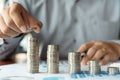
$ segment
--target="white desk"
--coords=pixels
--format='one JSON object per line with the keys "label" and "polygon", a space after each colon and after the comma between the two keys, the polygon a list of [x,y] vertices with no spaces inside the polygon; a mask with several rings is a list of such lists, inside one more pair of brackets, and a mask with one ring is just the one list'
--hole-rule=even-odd
{"label": "white desk", "polygon": [[8,79],[4,79],[2,78],[14,76],[21,78],[19,77],[29,77],[29,79],[9,79],[11,80],[120,80],[120,74],[116,75],[108,75],[106,72],[108,66],[115,66],[120,67],[120,63],[118,62],[104,66],[102,66],[102,71],[105,71],[99,75],[93,75],[95,76],[89,75],[89,73],[85,71],[88,71],[88,66],[82,66],[81,71],[82,69],[82,73],[80,74],[68,74],[68,65],[67,61],[60,61],[60,73],[58,74],[49,74],[45,73],[47,72],[47,69],[46,62],[41,62],[40,65],[40,70],[39,68],[40,73],[34,74],[28,73],[27,70],[27,66],[24,62],[24,64],[14,64],[2,66],[0,66],[0,80],[8,80]]}

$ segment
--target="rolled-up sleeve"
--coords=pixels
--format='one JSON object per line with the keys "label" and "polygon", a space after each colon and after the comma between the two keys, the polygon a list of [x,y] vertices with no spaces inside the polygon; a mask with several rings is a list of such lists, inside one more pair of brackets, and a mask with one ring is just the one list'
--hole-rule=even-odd
{"label": "rolled-up sleeve", "polygon": [[0,60],[4,60],[9,59],[9,56],[15,53],[15,51],[21,40],[24,36],[25,35],[21,35],[21,36],[15,38],[5,39],[4,40],[4,44],[0,45]]}

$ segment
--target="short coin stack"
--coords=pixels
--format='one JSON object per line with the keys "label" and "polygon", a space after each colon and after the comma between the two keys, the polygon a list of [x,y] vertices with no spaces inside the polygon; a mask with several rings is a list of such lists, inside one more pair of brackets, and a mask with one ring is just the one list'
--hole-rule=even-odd
{"label": "short coin stack", "polygon": [[39,41],[36,37],[35,39],[30,33],[28,37],[28,41],[27,54],[27,59],[28,71],[31,73],[38,73],[39,71]]}
{"label": "short coin stack", "polygon": [[100,66],[98,61],[90,61],[89,64],[89,71],[91,75],[100,74],[101,72],[101,66]]}
{"label": "short coin stack", "polygon": [[78,52],[69,52],[68,54],[68,58],[69,68],[69,72],[70,74],[79,73],[81,72],[80,67],[81,67],[80,64],[80,53]]}
{"label": "short coin stack", "polygon": [[47,72],[50,73],[59,73],[59,46],[57,45],[48,45],[47,52]]}
{"label": "short coin stack", "polygon": [[119,67],[108,67],[108,72],[110,75],[114,75],[119,73]]}

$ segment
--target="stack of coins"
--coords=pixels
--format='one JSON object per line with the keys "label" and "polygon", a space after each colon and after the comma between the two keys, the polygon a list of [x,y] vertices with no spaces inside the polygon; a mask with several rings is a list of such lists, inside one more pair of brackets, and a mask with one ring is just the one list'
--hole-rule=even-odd
{"label": "stack of coins", "polygon": [[81,67],[80,64],[80,53],[78,52],[70,52],[69,51],[68,56],[69,70],[70,75],[71,74],[80,73],[81,72],[80,67]]}
{"label": "stack of coins", "polygon": [[89,64],[89,71],[91,75],[100,74],[101,72],[101,66],[100,66],[98,61],[90,61]]}
{"label": "stack of coins", "polygon": [[39,71],[39,41],[36,37],[35,39],[31,34],[28,36],[28,40],[27,53],[27,59],[28,71],[31,73],[38,73]]}
{"label": "stack of coins", "polygon": [[119,67],[108,67],[108,72],[110,75],[114,75],[119,73]]}
{"label": "stack of coins", "polygon": [[48,45],[47,52],[47,72],[50,73],[59,73],[59,46],[57,45]]}

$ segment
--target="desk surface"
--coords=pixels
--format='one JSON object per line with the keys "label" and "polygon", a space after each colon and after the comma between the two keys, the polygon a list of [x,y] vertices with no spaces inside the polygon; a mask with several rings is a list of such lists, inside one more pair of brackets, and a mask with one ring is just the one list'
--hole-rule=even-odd
{"label": "desk surface", "polygon": [[[59,67],[60,69],[59,71],[61,72],[58,74],[48,74],[47,71],[47,64],[44,60],[43,62],[40,62],[40,67],[39,65],[40,70],[39,68],[40,73],[33,74],[29,73],[28,73],[27,69],[27,65],[26,63],[16,64],[8,65],[0,66],[0,80],[19,80],[17,79],[22,80],[102,80],[100,79],[105,80],[120,80],[120,74],[116,75],[108,75],[107,72],[107,68],[108,66],[112,66],[113,68],[113,66],[120,67],[120,62],[113,63],[108,65],[102,66],[102,70],[103,72],[99,75],[89,75],[89,73],[85,71],[88,71],[88,66],[81,66],[81,70],[82,70],[81,74],[69,74],[68,72],[68,68],[69,66],[67,61],[60,61]],[[6,79],[6,78],[10,78],[11,79]]]}
{"label": "desk surface", "polygon": [[15,62],[9,61],[0,61],[0,67],[2,65],[6,65],[14,63]]}

